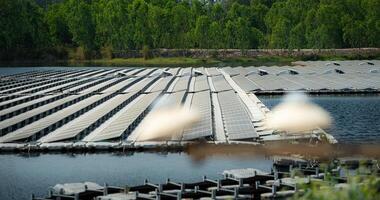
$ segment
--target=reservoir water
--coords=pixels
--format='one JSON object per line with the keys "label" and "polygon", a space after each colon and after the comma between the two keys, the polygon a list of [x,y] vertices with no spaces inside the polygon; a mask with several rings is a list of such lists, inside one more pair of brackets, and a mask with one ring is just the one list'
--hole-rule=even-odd
{"label": "reservoir water", "polygon": [[[310,96],[311,100],[329,112],[333,119],[333,125],[325,131],[331,134],[337,139],[339,143],[380,143],[380,95],[375,95],[323,95],[319,96]],[[281,101],[281,96],[259,96],[263,103],[271,109]]]}
{"label": "reservoir water", "polygon": [[[272,162],[269,158],[253,158],[249,160],[242,160],[232,157],[212,157],[200,163],[194,163],[186,153],[145,153],[124,154],[105,153],[93,154],[0,154],[0,200],[18,200],[29,199],[32,193],[42,197],[46,194],[48,187],[60,183],[91,181],[101,184],[106,183],[119,186],[141,184],[146,178],[155,183],[163,182],[168,178],[177,181],[190,182],[200,180],[203,175],[213,178],[220,177],[223,170],[227,169],[252,167],[267,171],[270,170]],[[380,143],[380,95],[351,95],[347,96],[325,95],[323,96],[311,96],[312,101],[329,111],[334,119],[334,125],[327,132],[332,133],[340,143]],[[29,71],[35,69],[43,70],[51,68],[0,68],[0,75],[4,75]],[[270,109],[281,101],[281,96],[258,96]]]}
{"label": "reservoir water", "polygon": [[208,159],[200,163],[194,163],[189,156],[183,153],[170,153],[166,154],[148,153],[135,153],[130,155],[104,154],[52,154],[30,155],[0,155],[0,200],[19,200],[28,199],[32,193],[41,196],[45,196],[49,186],[53,186],[58,183],[65,183],[91,181],[101,184],[105,183],[118,186],[143,184],[145,178],[154,183],[160,183],[165,182],[168,177],[174,181],[193,182],[202,180],[202,176],[205,175],[210,178],[220,178],[224,169],[245,168],[252,167],[267,171],[269,170],[273,161],[263,158],[254,158],[251,160],[241,160],[231,157],[217,157]]}

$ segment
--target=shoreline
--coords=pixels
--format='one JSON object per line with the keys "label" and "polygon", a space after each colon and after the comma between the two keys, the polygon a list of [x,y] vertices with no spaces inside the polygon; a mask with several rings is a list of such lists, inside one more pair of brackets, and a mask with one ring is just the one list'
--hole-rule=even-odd
{"label": "shoreline", "polygon": [[[87,67],[91,66],[106,67],[129,67],[134,66],[157,67],[169,67],[178,65],[189,66],[257,66],[264,65],[268,66],[275,65],[281,66],[286,65],[292,65],[292,62],[299,61],[354,60],[373,60],[380,59],[380,48],[361,48],[359,49],[305,49],[295,50],[273,49],[249,49],[245,50],[235,49],[153,49],[148,52],[150,58],[145,59],[141,52],[137,50],[132,50],[121,52],[112,52],[112,58],[108,57],[89,59],[78,59],[71,53],[66,57],[59,57],[52,55],[45,55],[40,58],[34,59],[30,59],[22,57],[11,60],[0,60],[0,67],[7,67],[22,66],[26,67],[41,66],[68,66]],[[72,48],[66,51],[73,51]]]}
{"label": "shoreline", "polygon": [[0,61],[0,67],[38,67],[42,66],[51,67],[178,67],[178,65],[183,66],[203,66],[207,67],[224,66],[246,66],[273,65],[277,65],[281,66],[288,65],[292,65],[290,63],[298,60],[293,58],[287,57],[261,57],[255,58],[241,57],[227,58],[223,59],[217,58],[202,58],[180,57],[156,57],[151,59],[137,58],[124,58],[102,59],[80,60],[71,59],[63,60],[50,61],[44,60],[23,60],[6,62],[4,61]]}

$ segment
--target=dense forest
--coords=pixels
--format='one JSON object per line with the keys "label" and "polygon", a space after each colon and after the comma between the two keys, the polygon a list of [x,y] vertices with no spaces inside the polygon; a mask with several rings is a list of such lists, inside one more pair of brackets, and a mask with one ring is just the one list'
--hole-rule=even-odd
{"label": "dense forest", "polygon": [[50,51],[56,54],[66,48],[79,48],[93,57],[105,51],[121,51],[138,49],[173,48],[181,49],[190,48],[216,49],[227,48],[245,49],[266,48],[294,49],[307,48],[319,49],[324,48],[380,47],[380,0],[375,0],[0,0],[0,42],[2,58],[8,58],[26,51]]}

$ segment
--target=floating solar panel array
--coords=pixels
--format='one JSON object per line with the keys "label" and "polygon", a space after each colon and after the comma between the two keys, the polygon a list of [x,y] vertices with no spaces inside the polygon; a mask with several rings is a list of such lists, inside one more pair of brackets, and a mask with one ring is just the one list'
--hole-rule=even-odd
{"label": "floating solar panel array", "polygon": [[380,61],[343,61],[331,62],[319,61],[317,62],[296,62],[297,66],[250,67],[196,68],[136,68],[47,70],[31,71],[17,74],[0,76],[0,143],[23,143],[27,142],[40,143],[65,142],[97,142],[106,141],[110,142],[133,141],[139,136],[139,126],[146,116],[153,112],[159,99],[165,99],[172,105],[184,105],[187,109],[199,111],[202,119],[192,127],[184,128],[179,137],[171,139],[183,141],[202,139],[220,141],[258,141],[262,135],[273,134],[272,130],[268,130],[261,124],[268,110],[254,94],[258,92],[277,92],[302,90],[312,92],[344,92],[379,91],[380,87]]}
{"label": "floating solar panel array", "polygon": [[[315,61],[311,62],[296,62],[297,66],[273,66],[269,67],[265,66],[241,68],[235,68],[241,73],[232,79],[236,80],[246,92],[255,91],[268,92],[295,91],[300,90],[312,92],[350,91],[361,90],[376,90],[380,89],[380,61],[339,61],[335,62],[327,61]],[[254,85],[249,84],[251,81]],[[226,71],[230,70],[228,67]]]}

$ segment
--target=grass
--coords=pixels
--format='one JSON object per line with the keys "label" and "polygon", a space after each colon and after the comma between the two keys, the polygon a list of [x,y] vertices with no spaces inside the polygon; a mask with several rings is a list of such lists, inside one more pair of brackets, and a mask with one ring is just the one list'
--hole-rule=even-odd
{"label": "grass", "polygon": [[83,60],[79,60],[71,59],[67,61],[61,61],[61,63],[66,62],[66,65],[75,66],[132,66],[130,65],[139,66],[170,66],[186,65],[219,66],[240,66],[238,65],[246,66],[275,65],[290,65],[292,61],[295,61],[295,59],[287,57],[265,57],[249,58],[245,57],[223,58],[222,59],[216,58],[201,58],[179,57],[156,57],[151,59],[137,58],[123,58],[103,59]]}
{"label": "grass", "polygon": [[179,57],[156,57],[151,59],[137,58],[123,58],[105,59],[83,60],[84,61],[76,60],[69,60],[68,65],[77,66],[128,66],[132,65],[139,66],[171,66],[186,65],[193,66],[191,65],[214,66],[258,66],[265,65],[269,66],[274,65],[290,65],[292,61],[295,61],[295,59],[287,57],[265,57],[249,58],[245,57],[223,58],[222,59],[216,58],[201,58]]}
{"label": "grass", "polygon": [[219,62],[218,60],[212,59],[203,59],[184,57],[173,57],[167,58],[161,57],[157,57],[155,58],[150,59],[138,58],[125,58],[103,59],[99,59],[88,61],[87,62],[93,63],[97,65],[184,65],[203,64],[214,64]]}
{"label": "grass", "polygon": [[17,60],[10,62],[0,62],[0,66],[59,66],[130,66],[151,66],[156,67],[187,66],[216,66],[220,67],[227,66],[271,66],[275,65],[279,66],[290,65],[292,61],[323,60],[342,60],[365,59],[380,59],[380,55],[371,57],[343,56],[304,56],[300,57],[282,56],[260,56],[253,58],[246,57],[212,58],[202,58],[180,57],[157,57],[149,59],[139,58],[129,58],[97,59],[87,60],[77,59],[70,54],[71,59],[63,60],[56,59],[50,60]]}

